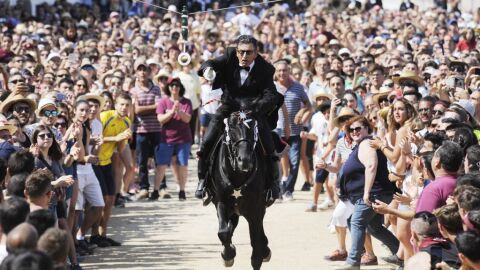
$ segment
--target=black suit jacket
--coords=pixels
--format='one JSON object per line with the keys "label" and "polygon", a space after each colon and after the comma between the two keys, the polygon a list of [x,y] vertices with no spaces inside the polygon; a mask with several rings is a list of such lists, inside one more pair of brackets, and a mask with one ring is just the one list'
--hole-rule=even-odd
{"label": "black suit jacket", "polygon": [[256,99],[256,111],[270,116],[277,113],[278,108],[283,104],[283,96],[277,92],[273,80],[275,69],[270,63],[266,62],[264,58],[259,55],[256,57],[254,65],[243,85],[241,85],[239,61],[237,57],[235,48],[227,48],[224,55],[203,63],[198,72],[198,76],[203,76],[204,70],[208,67],[214,68],[216,76],[211,89],[216,89],[220,88],[223,90],[222,101],[224,110],[228,107],[230,112],[236,109],[236,101],[246,98],[249,99]]}

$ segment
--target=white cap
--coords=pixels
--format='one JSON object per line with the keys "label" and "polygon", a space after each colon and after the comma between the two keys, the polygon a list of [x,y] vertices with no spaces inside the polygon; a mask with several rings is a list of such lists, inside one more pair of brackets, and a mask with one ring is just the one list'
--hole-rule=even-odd
{"label": "white cap", "polygon": [[160,63],[156,60],[152,58],[149,58],[146,62],[147,65],[155,65],[160,66]]}
{"label": "white cap", "polygon": [[168,8],[168,10],[173,12],[177,12],[177,7],[174,5],[169,5]]}
{"label": "white cap", "polygon": [[55,52],[52,52],[48,55],[47,59],[47,63],[48,62],[54,58],[58,58],[61,59],[61,58],[60,54],[59,54]]}
{"label": "white cap", "polygon": [[469,100],[465,99],[461,99],[453,103],[456,104],[458,106],[460,106],[462,108],[470,114],[470,116],[474,116],[475,114],[475,109],[473,105]]}
{"label": "white cap", "polygon": [[333,39],[329,41],[329,44],[330,46],[335,45],[340,45],[340,43],[337,39]]}
{"label": "white cap", "polygon": [[351,55],[351,53],[349,49],[347,48],[342,48],[338,51],[338,55],[346,54]]}

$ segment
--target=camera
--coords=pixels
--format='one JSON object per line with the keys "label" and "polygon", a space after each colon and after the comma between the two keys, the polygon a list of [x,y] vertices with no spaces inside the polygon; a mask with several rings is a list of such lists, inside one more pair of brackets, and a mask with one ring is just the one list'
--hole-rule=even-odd
{"label": "camera", "polygon": [[347,100],[345,99],[341,99],[341,101],[339,105],[340,106],[344,107],[347,106]]}

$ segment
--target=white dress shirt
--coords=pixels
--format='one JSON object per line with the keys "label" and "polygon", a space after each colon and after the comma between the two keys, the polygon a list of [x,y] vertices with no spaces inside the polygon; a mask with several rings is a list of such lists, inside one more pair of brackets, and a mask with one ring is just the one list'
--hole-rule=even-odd
{"label": "white dress shirt", "polygon": [[241,84],[242,86],[248,77],[249,73],[252,69],[255,63],[255,61],[254,61],[250,64],[249,68],[250,66],[250,71],[244,70],[246,69],[241,69],[240,72]]}

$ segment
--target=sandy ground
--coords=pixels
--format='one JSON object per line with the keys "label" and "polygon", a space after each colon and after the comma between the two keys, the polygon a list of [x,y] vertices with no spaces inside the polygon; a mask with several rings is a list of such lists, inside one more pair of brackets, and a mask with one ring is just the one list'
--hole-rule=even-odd
{"label": "sandy ground", "polygon": [[[114,209],[110,225],[109,236],[124,243],[121,247],[101,249],[97,248],[94,255],[84,259],[80,264],[86,269],[134,269],[199,270],[224,269],[220,254],[222,247],[217,237],[217,220],[214,205],[204,206],[192,196],[196,185],[196,164],[191,160],[187,188],[187,201],[179,201],[175,184],[171,174],[167,175],[169,190],[173,199],[161,199],[155,202],[143,201],[128,203],[125,209]],[[330,220],[332,210],[310,213],[304,212],[312,197],[311,192],[296,191],[294,194],[295,200],[291,202],[276,203],[268,209],[264,222],[266,232],[272,252],[271,261],[263,264],[262,269],[298,269],[305,270],[334,269],[336,265],[343,264],[325,261],[323,257],[336,248],[336,236],[328,231],[327,226]],[[251,247],[249,242],[248,227],[245,219],[241,218],[233,239],[237,252],[235,263],[231,269],[251,269],[250,264]],[[387,249],[374,240],[375,251],[379,257],[388,255]],[[361,269],[395,269],[382,263],[378,266],[365,267]],[[297,191],[301,187],[303,181],[300,177],[297,183]]]}

